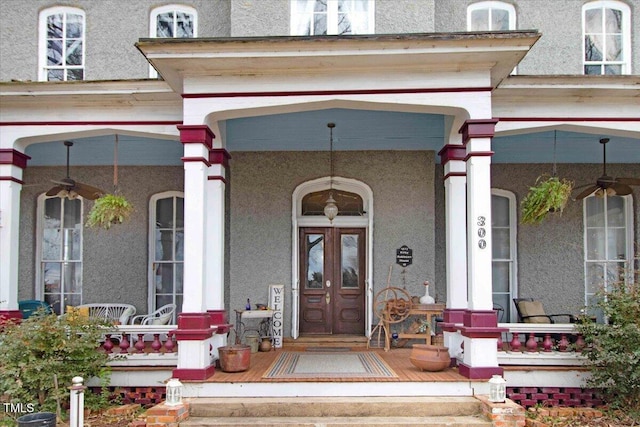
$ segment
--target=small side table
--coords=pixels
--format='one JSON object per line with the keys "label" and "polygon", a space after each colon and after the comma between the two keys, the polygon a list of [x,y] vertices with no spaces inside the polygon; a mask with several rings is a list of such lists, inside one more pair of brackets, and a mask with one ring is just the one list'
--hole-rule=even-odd
{"label": "small side table", "polygon": [[273,329],[273,320],[274,310],[235,310],[236,316],[236,335],[235,344],[241,344],[242,340],[247,329],[247,327],[244,321],[246,320],[261,319],[257,330],[259,333],[261,338],[268,338],[271,342],[273,348],[275,348]]}

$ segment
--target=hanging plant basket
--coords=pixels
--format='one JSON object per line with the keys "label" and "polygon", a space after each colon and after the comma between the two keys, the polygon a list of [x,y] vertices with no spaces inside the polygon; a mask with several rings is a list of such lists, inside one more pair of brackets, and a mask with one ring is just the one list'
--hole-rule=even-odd
{"label": "hanging plant basket", "polygon": [[574,183],[571,181],[554,176],[542,175],[536,181],[536,186],[530,187],[528,195],[523,199],[521,204],[522,210],[522,217],[521,222],[524,224],[537,224],[543,221],[549,212],[557,212],[562,213],[570,196]]}
{"label": "hanging plant basket", "polygon": [[107,194],[95,200],[86,224],[87,227],[100,227],[108,230],[112,225],[124,222],[131,214],[133,206],[122,196],[111,194]]}

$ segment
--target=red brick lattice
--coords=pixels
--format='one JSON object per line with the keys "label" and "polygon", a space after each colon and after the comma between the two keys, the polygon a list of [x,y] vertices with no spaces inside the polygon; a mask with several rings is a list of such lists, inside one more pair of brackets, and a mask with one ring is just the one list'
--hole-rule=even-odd
{"label": "red brick lattice", "polygon": [[526,408],[538,405],[547,406],[584,407],[593,408],[603,404],[595,389],[588,389],[568,387],[514,387],[512,388],[507,388],[507,397],[517,403]]}

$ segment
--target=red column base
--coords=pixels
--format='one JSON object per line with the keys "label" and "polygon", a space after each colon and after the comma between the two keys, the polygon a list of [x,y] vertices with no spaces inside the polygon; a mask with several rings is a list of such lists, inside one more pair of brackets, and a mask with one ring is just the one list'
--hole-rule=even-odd
{"label": "red column base", "polygon": [[498,375],[502,376],[504,371],[502,367],[472,367],[467,365],[461,362],[458,366],[458,370],[460,374],[467,378],[472,379],[490,379],[494,375]]}
{"label": "red column base", "polygon": [[15,320],[19,322],[23,318],[22,313],[20,310],[16,310],[0,309],[0,325],[10,320]]}
{"label": "red column base", "polygon": [[186,380],[203,381],[210,377],[214,375],[215,371],[215,365],[211,365],[205,368],[197,369],[177,368],[172,371],[172,377],[181,380]]}

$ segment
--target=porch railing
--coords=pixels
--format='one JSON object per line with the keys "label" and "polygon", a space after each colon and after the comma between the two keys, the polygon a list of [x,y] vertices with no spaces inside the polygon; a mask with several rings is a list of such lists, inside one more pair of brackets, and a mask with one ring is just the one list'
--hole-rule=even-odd
{"label": "porch railing", "polygon": [[583,365],[586,359],[581,353],[585,346],[583,338],[578,332],[575,324],[500,323],[497,327],[509,330],[502,334],[502,339],[498,341],[498,360],[500,365],[564,366],[578,366]]}
{"label": "porch railing", "polygon": [[173,336],[177,325],[116,325],[109,331],[104,334],[104,340],[100,347],[111,356],[110,366],[173,366],[177,365],[178,356],[176,343]]}

